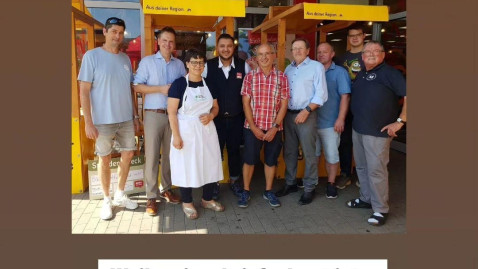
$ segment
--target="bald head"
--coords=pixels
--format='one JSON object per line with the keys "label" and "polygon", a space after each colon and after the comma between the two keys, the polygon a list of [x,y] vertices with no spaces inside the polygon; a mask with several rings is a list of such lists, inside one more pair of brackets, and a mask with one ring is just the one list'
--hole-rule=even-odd
{"label": "bald head", "polygon": [[335,56],[335,52],[333,46],[329,43],[325,42],[320,44],[319,45],[317,48],[317,60],[321,63],[323,64],[326,69],[331,65],[333,57]]}

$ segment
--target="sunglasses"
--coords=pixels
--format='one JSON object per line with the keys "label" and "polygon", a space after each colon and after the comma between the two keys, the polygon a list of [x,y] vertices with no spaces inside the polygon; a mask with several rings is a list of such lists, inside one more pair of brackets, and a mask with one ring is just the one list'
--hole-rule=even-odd
{"label": "sunglasses", "polygon": [[121,19],[117,18],[112,17],[114,18],[110,18],[106,21],[105,26],[108,25],[113,24],[117,25],[125,27],[123,26],[125,26],[125,22]]}

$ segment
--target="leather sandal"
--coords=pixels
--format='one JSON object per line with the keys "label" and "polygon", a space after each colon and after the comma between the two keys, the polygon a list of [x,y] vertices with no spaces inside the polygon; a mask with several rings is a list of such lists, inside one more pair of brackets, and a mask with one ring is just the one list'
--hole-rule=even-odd
{"label": "leather sandal", "polygon": [[358,198],[354,199],[353,199],[347,202],[346,205],[351,208],[372,208],[371,204],[363,201]]}
{"label": "leather sandal", "polygon": [[224,206],[220,203],[213,200],[209,201],[202,200],[201,205],[202,207],[206,209],[210,209],[217,212],[221,212],[225,210]]}
{"label": "leather sandal", "polygon": [[182,206],[183,210],[183,211],[188,219],[196,219],[198,218],[198,214],[195,208],[186,207],[183,202]]}

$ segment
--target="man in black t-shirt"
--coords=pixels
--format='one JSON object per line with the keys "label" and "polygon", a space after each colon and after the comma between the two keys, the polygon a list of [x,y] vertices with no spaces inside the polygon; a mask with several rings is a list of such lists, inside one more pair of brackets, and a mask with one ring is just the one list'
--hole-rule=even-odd
{"label": "man in black t-shirt", "polygon": [[[358,178],[360,183],[360,197],[347,202],[347,206],[353,208],[373,208],[373,213],[367,222],[372,225],[384,225],[389,211],[388,198],[389,193],[388,186],[388,174],[387,165],[389,161],[389,152],[391,140],[406,123],[406,81],[400,72],[383,62],[385,55],[383,46],[379,42],[371,41],[364,46],[362,57],[364,64],[364,69],[358,73],[355,81],[352,85],[351,110],[354,116],[352,125],[353,129],[352,135],[354,156]],[[404,100],[402,111],[399,110],[399,100],[403,96]]]}
{"label": "man in black t-shirt", "polygon": [[[364,65],[361,54],[364,44],[365,34],[363,25],[359,23],[354,23],[348,29],[347,41],[351,49],[341,56],[336,58],[335,63],[340,66],[344,67],[347,71],[353,84],[358,73],[360,72]],[[339,189],[343,189],[351,183],[352,161],[352,124],[353,116],[349,108],[345,121],[344,129],[341,135],[339,149],[339,153],[341,174],[336,180],[336,187]],[[358,180],[356,186],[360,186]]]}

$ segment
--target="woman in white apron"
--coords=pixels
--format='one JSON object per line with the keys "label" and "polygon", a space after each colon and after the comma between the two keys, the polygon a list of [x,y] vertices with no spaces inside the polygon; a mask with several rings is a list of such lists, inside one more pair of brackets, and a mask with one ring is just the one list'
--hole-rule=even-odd
{"label": "woman in white apron", "polygon": [[180,187],[183,211],[188,218],[196,219],[198,214],[193,204],[192,195],[192,188],[203,187],[201,206],[216,211],[223,211],[224,207],[218,202],[212,199],[215,183],[223,179],[223,172],[218,137],[213,120],[219,110],[217,99],[213,97],[201,75],[204,70],[206,56],[196,49],[189,49],[184,60],[189,71],[186,77],[179,78],[171,85],[168,95],[168,111],[172,134],[170,156],[171,176],[173,185]]}

